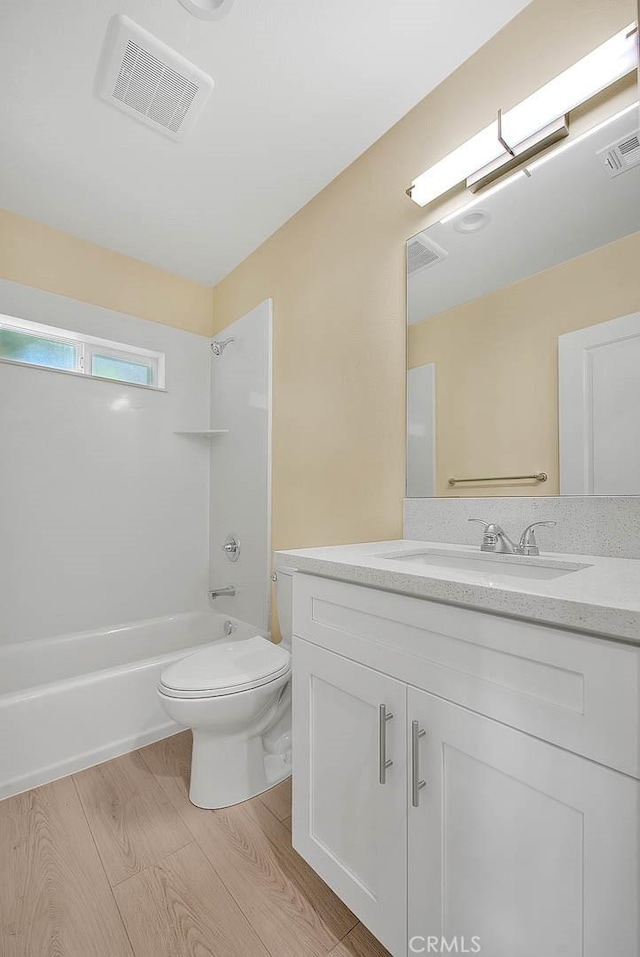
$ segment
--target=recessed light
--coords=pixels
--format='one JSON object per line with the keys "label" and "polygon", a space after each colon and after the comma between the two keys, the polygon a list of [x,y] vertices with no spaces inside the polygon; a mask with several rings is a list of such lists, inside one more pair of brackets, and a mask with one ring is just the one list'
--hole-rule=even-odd
{"label": "recessed light", "polygon": [[201,19],[213,20],[222,19],[230,10],[233,4],[234,0],[180,0],[180,3],[193,15]]}
{"label": "recessed light", "polygon": [[479,209],[475,209],[467,212],[457,221],[453,223],[453,228],[460,233],[474,233],[486,227],[490,222],[492,217],[489,212]]}

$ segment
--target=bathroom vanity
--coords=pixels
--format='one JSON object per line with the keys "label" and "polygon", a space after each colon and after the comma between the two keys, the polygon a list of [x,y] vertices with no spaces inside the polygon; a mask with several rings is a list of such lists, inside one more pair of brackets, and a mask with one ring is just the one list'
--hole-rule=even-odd
{"label": "bathroom vanity", "polygon": [[572,556],[484,556],[469,548],[407,541],[279,553],[277,562],[298,568],[294,581],[294,847],[396,957],[426,952],[428,939],[457,943],[455,952],[501,957],[636,957],[640,951],[638,862],[640,815],[640,561]]}

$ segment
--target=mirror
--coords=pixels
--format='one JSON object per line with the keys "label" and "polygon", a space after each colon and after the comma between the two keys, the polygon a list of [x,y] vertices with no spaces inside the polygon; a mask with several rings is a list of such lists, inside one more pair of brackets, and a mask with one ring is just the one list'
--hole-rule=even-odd
{"label": "mirror", "polygon": [[640,494],[640,145],[637,108],[630,108],[576,140],[566,142],[408,241],[407,248],[407,493],[408,497],[588,494]]}

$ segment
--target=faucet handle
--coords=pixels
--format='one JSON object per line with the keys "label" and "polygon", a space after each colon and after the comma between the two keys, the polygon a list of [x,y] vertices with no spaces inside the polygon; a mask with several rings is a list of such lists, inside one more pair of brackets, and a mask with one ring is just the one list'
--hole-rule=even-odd
{"label": "faucet handle", "polygon": [[486,551],[495,551],[502,537],[506,539],[504,531],[499,525],[475,518],[471,518],[467,521],[478,523],[484,525],[484,531],[481,546],[481,550]]}
{"label": "faucet handle", "polygon": [[532,556],[536,556],[540,554],[535,534],[535,527],[553,527],[557,525],[557,521],[537,521],[526,527],[521,536],[519,544],[519,549],[522,554]]}

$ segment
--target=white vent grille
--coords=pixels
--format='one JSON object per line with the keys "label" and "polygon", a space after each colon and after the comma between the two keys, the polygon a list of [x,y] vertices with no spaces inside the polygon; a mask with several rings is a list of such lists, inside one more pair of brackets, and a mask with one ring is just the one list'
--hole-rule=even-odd
{"label": "white vent grille", "polygon": [[187,78],[172,69],[133,42],[129,40],[113,92],[114,97],[164,127],[177,133],[198,91],[198,87]]}
{"label": "white vent grille", "polygon": [[629,134],[598,153],[609,175],[613,178],[636,166],[640,165],[640,130]]}
{"label": "white vent grille", "polygon": [[213,87],[213,79],[125,16],[115,16],[111,22],[103,53],[99,86],[101,96],[113,105],[137,119],[175,139],[181,139],[193,125]]}
{"label": "white vent grille", "polygon": [[448,252],[428,238],[423,233],[418,235],[409,240],[407,246],[407,267],[409,275],[440,262],[448,256]]}

